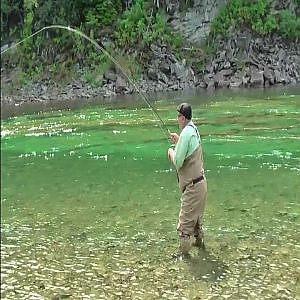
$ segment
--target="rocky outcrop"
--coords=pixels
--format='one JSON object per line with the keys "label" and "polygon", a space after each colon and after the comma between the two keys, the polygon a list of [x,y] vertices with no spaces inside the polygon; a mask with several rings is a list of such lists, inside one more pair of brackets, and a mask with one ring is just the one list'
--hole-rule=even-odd
{"label": "rocky outcrop", "polygon": [[[147,57],[147,59],[144,63],[145,69],[142,80],[136,84],[141,87],[144,91],[177,90],[189,87],[195,87],[197,80],[194,71],[187,63],[185,59],[179,60],[176,57],[165,45],[152,44],[150,47],[150,52]],[[112,90],[118,93],[129,93],[134,92],[134,88],[118,68],[114,68],[107,71],[104,75],[104,88],[112,84]]]}
{"label": "rocky outcrop", "polygon": [[195,75],[193,69],[187,64],[186,59],[178,60],[174,54],[168,50],[166,46],[162,45],[162,46],[153,44],[151,47],[151,53],[148,58],[147,65],[151,67],[148,68],[148,75],[149,79],[153,79],[153,73],[157,73],[157,80],[169,86],[172,85],[172,86],[177,85],[178,88],[185,86],[193,86],[196,80]]}
{"label": "rocky outcrop", "polygon": [[298,43],[294,42],[287,42],[278,37],[274,37],[264,38],[256,37],[248,30],[231,36],[226,40],[221,41],[219,45],[220,50],[209,64],[205,68],[202,80],[202,86],[209,88],[226,87],[257,87],[268,86],[276,84],[287,84],[300,82],[300,47]]}
{"label": "rocky outcrop", "polygon": [[[212,89],[219,87],[259,87],[277,84],[287,84],[299,82],[300,80],[299,73],[300,59],[299,46],[296,42],[286,41],[277,37],[259,38],[254,36],[250,30],[246,30],[241,32],[232,31],[232,35],[219,43],[218,49],[220,49],[210,63],[208,63],[202,75],[198,74],[200,77],[200,81],[196,80],[197,85],[205,88]],[[194,0],[192,6],[182,11],[176,6],[174,10],[174,4],[172,0],[167,1],[173,5],[169,13],[169,20],[174,29],[179,32],[191,43],[201,43],[206,39],[210,31],[210,26],[213,19],[226,2],[222,0]],[[297,14],[299,8],[293,0],[274,0],[271,4],[271,10],[275,15],[278,10],[288,9]]]}
{"label": "rocky outcrop", "polygon": [[[108,97],[120,94],[128,94],[140,91],[146,92],[169,91],[183,89],[197,86],[197,80],[193,70],[187,63],[185,59],[178,60],[174,54],[168,50],[166,46],[153,44],[150,48],[150,52],[145,63],[145,71],[140,80],[133,85],[121,71],[116,66],[109,70],[103,75],[102,86],[98,87],[93,87],[84,82],[77,80],[65,86],[60,86],[59,82],[54,81],[49,78],[44,79],[37,83],[28,85],[18,89],[13,90],[13,93],[1,95],[1,105],[12,104],[19,105],[30,102],[35,103],[57,101],[57,99],[65,100],[82,98],[85,99],[99,97]],[[7,83],[14,80],[2,72],[1,77],[1,83]]]}
{"label": "rocky outcrop", "polygon": [[[180,60],[164,45],[152,45],[147,59],[144,64],[145,69],[141,79],[133,86],[117,68],[107,71],[103,77],[103,85],[99,87],[93,87],[84,82],[77,80],[65,86],[61,86],[56,82],[48,78],[41,79],[40,82],[16,89],[9,93],[1,93],[1,105],[12,104],[19,105],[30,102],[43,102],[81,98],[86,99],[96,97],[108,97],[120,94],[126,94],[137,92],[136,88],[144,92],[170,91],[198,87],[210,89],[221,88],[260,87],[266,87],[277,84],[292,84],[300,81],[300,46],[296,43],[287,43],[279,38],[255,38],[249,30],[232,36],[225,41],[220,42],[220,49],[210,63],[205,66],[205,70],[200,74],[196,74],[193,69],[184,59]],[[13,79],[1,72],[1,87],[10,83]]]}
{"label": "rocky outcrop", "polygon": [[[66,86],[62,86],[48,78],[41,78],[39,82],[6,92],[1,91],[1,104],[21,104],[25,102],[38,102],[53,101],[59,99],[65,100],[79,98],[108,97],[118,94],[127,94],[136,92],[136,88],[144,92],[169,91],[198,87],[210,89],[220,88],[263,87],[279,84],[292,84],[300,82],[300,47],[299,43],[284,40],[278,37],[257,37],[248,28],[238,32],[234,31],[223,40],[219,41],[217,53],[204,68],[203,72],[199,73],[184,59],[178,59],[166,45],[158,44],[151,45],[144,58],[143,65],[144,69],[140,80],[133,86],[118,68],[110,69],[101,77],[102,85],[98,87],[90,86],[85,81],[76,80]],[[212,20],[226,1],[222,0],[199,0],[189,1],[194,5],[182,12],[178,7],[179,0],[157,1],[157,3],[165,2],[166,10],[169,15],[169,21],[175,29],[185,36],[189,42],[200,42],[207,37]],[[274,0],[271,5],[274,11],[287,8],[297,13],[299,9],[293,0]],[[1,68],[1,88],[10,85],[13,80],[13,74],[6,74],[5,63]],[[189,57],[193,56],[193,62],[197,63],[198,57],[203,54],[199,53],[188,54]],[[105,40],[100,41],[105,45]],[[184,48],[188,51],[192,50]]]}
{"label": "rocky outcrop", "polygon": [[200,43],[206,39],[210,31],[210,26],[212,21],[219,11],[221,7],[223,7],[226,1],[224,0],[194,0],[192,7],[188,8],[184,11],[182,11],[177,7],[169,12],[169,23],[171,24],[175,31],[179,31],[186,39],[193,43]]}

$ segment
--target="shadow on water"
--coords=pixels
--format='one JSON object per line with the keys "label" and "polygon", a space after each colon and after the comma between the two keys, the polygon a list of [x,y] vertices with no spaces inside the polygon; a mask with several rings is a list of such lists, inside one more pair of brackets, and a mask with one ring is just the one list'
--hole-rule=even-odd
{"label": "shadow on water", "polygon": [[218,258],[216,257],[207,250],[200,249],[197,250],[197,254],[192,256],[187,262],[190,271],[195,279],[208,281],[213,282],[219,279],[225,275],[227,268],[225,264]]}

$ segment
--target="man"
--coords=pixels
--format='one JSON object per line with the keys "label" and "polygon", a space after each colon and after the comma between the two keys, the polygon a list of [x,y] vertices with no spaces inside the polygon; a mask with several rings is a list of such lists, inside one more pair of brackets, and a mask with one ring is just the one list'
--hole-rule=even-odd
{"label": "man", "polygon": [[181,193],[181,205],[177,230],[179,234],[180,244],[180,251],[183,255],[187,255],[192,245],[198,246],[200,248],[204,246],[202,223],[205,204],[207,196],[207,186],[206,179],[204,174],[202,149],[201,140],[198,130],[192,121],[192,107],[187,103],[182,103],[177,107],[179,128],[181,132],[179,136],[175,133],[170,133],[170,138],[175,145],[175,151],[172,147],[168,149],[168,158],[176,167],[178,175],[179,186]]}

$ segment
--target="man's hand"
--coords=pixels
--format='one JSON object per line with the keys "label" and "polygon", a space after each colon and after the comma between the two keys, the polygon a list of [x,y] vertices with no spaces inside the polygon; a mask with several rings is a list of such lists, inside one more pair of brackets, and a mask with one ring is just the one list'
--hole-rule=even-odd
{"label": "man's hand", "polygon": [[177,144],[179,137],[177,133],[170,133],[170,138],[173,144]]}
{"label": "man's hand", "polygon": [[168,159],[172,162],[173,162],[174,156],[174,149],[173,148],[169,148],[167,153],[168,157]]}

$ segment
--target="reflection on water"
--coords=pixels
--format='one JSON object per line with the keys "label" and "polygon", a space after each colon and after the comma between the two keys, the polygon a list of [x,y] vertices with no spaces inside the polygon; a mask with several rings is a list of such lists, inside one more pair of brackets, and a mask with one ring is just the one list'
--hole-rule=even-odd
{"label": "reflection on water", "polygon": [[[224,94],[223,101],[204,101],[194,105],[194,119],[201,130],[209,188],[209,195],[205,217],[206,237],[206,251],[192,250],[190,261],[175,261],[171,258],[177,249],[176,225],[179,207],[179,194],[174,170],[165,157],[168,143],[148,108],[138,109],[134,101],[121,107],[95,105],[75,110],[58,110],[10,118],[1,122],[1,166],[2,174],[1,197],[1,299],[260,299],[295,299],[299,297],[300,267],[300,205],[299,201],[300,151],[300,99],[297,93],[294,98],[282,93],[267,101],[260,98],[244,99],[240,96],[233,100]],[[157,102],[156,107],[170,130],[177,130],[175,110],[177,102],[172,95],[170,100]]]}
{"label": "reflection on water", "polygon": [[[216,101],[242,99],[242,100],[257,99],[261,99],[268,100],[276,98],[288,99],[293,98],[300,93],[300,85],[295,85],[293,86],[277,86],[266,88],[244,89],[246,88],[222,89],[218,89],[214,91],[203,89],[190,89],[181,91],[151,93],[147,95],[148,100],[158,106],[160,103],[171,102],[175,103],[188,102],[194,104]],[[9,104],[5,104],[1,106],[1,117],[5,119],[8,117],[17,116],[25,113],[30,114],[36,112],[42,112],[62,110],[74,110],[82,108],[103,105],[108,109],[113,109],[117,108],[122,109],[130,107],[148,107],[144,102],[138,93],[134,94],[128,95],[120,95],[107,98],[69,99],[68,100],[60,99],[56,101],[43,101],[36,103],[27,102],[27,103],[13,105]]]}

